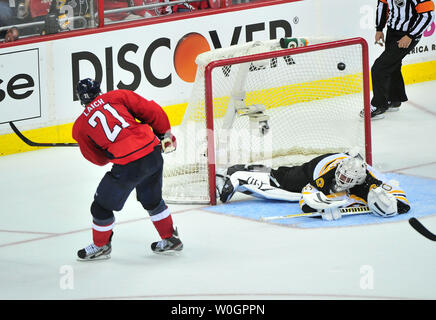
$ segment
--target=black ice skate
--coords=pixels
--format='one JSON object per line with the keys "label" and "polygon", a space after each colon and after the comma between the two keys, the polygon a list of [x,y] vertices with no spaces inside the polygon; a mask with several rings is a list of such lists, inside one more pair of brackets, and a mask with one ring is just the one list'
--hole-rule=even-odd
{"label": "black ice skate", "polygon": [[390,102],[388,103],[388,107],[387,111],[390,112],[394,112],[399,111],[401,104],[401,102]]}
{"label": "black ice skate", "polygon": [[[376,107],[371,105],[370,107],[371,115],[371,120],[383,119],[384,118],[384,114],[388,108],[386,107]],[[360,113],[360,117],[364,118],[364,111],[363,109]]]}
{"label": "black ice skate", "polygon": [[169,238],[161,240],[157,242],[152,242],[151,247],[152,251],[156,253],[168,253],[177,251],[181,251],[183,248],[183,244],[179,238],[178,232],[176,227],[173,233],[173,235]]}
{"label": "black ice skate", "polygon": [[111,248],[111,241],[113,233],[112,231],[112,233],[108,243],[100,247],[99,247],[94,244],[92,244],[82,249],[77,252],[78,258],[78,260],[83,261],[99,260],[108,259],[110,258]]}

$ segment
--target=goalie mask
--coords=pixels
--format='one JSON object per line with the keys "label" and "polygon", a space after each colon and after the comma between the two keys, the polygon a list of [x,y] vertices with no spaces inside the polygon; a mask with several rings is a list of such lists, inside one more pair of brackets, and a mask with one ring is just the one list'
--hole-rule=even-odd
{"label": "goalie mask", "polygon": [[81,80],[77,83],[76,90],[78,96],[83,106],[84,106],[88,104],[94,100],[97,96],[101,94],[100,86],[99,82],[89,78],[88,78]]}
{"label": "goalie mask", "polygon": [[347,158],[340,162],[335,172],[336,192],[344,191],[350,189],[356,185],[362,184],[365,180],[366,176],[366,171],[367,167],[366,164],[360,156],[356,156],[358,157]]}

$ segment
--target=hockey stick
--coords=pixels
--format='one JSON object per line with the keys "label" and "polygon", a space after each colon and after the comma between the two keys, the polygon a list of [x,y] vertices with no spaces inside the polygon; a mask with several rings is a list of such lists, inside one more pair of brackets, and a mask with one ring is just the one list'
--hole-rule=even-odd
{"label": "hockey stick", "polygon": [[79,145],[76,143],[42,143],[34,142],[25,137],[12,122],[9,122],[10,125],[12,129],[19,138],[28,145],[34,147],[75,147]]}
{"label": "hockey stick", "polygon": [[[284,219],[290,218],[305,217],[314,217],[321,216],[321,212],[310,212],[308,213],[303,213],[280,216],[260,217],[261,222],[262,221],[266,221]],[[360,214],[369,213],[372,211],[366,206],[360,206],[362,207],[358,207],[340,208],[339,210],[342,215],[355,215]]]}
{"label": "hockey stick", "polygon": [[409,219],[409,224],[419,233],[426,238],[432,241],[436,241],[436,235],[431,232],[426,228],[424,226],[420,221],[413,217]]}

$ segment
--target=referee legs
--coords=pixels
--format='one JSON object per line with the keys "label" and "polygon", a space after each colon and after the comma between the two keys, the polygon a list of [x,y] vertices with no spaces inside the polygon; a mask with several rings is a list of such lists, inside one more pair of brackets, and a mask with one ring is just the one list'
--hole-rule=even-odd
{"label": "referee legs", "polygon": [[375,61],[371,70],[372,74],[373,96],[371,103],[374,106],[378,108],[387,108],[390,101],[391,102],[403,102],[408,100],[405,89],[404,81],[401,70],[403,58],[416,46],[419,40],[412,40],[412,41],[408,48],[399,48],[397,42],[406,34],[403,32],[399,32],[389,29],[388,29],[386,37],[385,50]]}

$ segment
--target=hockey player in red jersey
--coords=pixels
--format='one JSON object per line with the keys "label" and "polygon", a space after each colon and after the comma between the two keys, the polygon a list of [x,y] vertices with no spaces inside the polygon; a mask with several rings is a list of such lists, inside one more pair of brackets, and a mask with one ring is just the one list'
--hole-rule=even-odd
{"label": "hockey player in red jersey", "polygon": [[76,90],[84,110],[74,123],[73,130],[73,137],[78,143],[82,154],[86,159],[95,164],[101,166],[112,163],[112,169],[105,174],[97,188],[90,210],[93,218],[92,230],[93,240],[92,244],[78,251],[79,260],[90,260],[110,258],[112,236],[115,219],[113,211],[120,211],[131,193],[135,188],[137,198],[149,215],[162,240],[151,243],[151,249],[155,252],[178,251],[182,250],[183,246],[174,227],[170,212],[162,197],[162,180],[163,160],[161,152],[167,153],[176,150],[176,139],[171,133],[171,127],[167,116],[163,109],[154,101],[150,101],[129,90],[114,90],[103,94],[100,89],[100,82],[87,78],[78,82]]}

